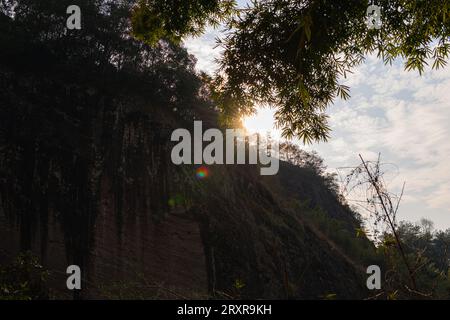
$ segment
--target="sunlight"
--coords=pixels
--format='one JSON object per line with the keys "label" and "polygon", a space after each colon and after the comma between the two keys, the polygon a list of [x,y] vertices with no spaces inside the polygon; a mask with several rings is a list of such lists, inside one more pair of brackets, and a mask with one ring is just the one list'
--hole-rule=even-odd
{"label": "sunlight", "polygon": [[274,116],[275,110],[268,108],[258,108],[255,114],[247,117],[242,118],[242,122],[246,131],[250,134],[258,133],[264,135],[269,132],[273,138],[279,139],[281,136],[281,132],[274,127]]}

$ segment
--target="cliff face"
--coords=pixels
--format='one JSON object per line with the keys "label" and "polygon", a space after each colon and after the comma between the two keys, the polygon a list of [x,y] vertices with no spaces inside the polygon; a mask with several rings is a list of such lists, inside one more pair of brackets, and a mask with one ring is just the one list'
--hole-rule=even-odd
{"label": "cliff face", "polygon": [[[54,77],[28,74],[2,69],[0,73],[0,192],[1,196],[0,223],[0,262],[5,263],[22,250],[31,250],[39,255],[44,265],[51,271],[50,286],[56,296],[70,298],[71,294],[65,287],[65,270],[70,263],[82,266],[84,281],[83,298],[117,297],[126,298],[195,298],[212,297],[251,298],[318,298],[334,293],[339,298],[360,298],[365,295],[363,273],[364,269],[324,234],[306,217],[314,207],[321,207],[327,215],[343,222],[350,231],[357,226],[351,212],[334,199],[309,171],[283,163],[278,176],[262,179],[256,166],[210,166],[210,177],[197,181],[194,166],[173,166],[170,160],[170,134],[175,127],[188,127],[191,122],[137,92],[102,88],[94,85],[82,85]],[[292,205],[293,202],[309,202],[309,206]]]}

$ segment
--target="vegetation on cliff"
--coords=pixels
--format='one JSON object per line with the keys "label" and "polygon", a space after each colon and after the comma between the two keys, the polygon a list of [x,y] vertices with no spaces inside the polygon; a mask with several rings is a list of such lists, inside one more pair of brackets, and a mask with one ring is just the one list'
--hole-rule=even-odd
{"label": "vegetation on cliff", "polygon": [[[215,80],[195,71],[195,58],[187,53],[179,41],[183,36],[203,28],[201,14],[204,10],[209,16],[217,7],[186,5],[193,20],[169,26],[170,30],[158,29],[157,35],[142,35],[147,44],[131,36],[132,23],[143,23],[143,29],[153,26],[137,15],[134,1],[79,0],[79,5],[83,7],[83,29],[67,30],[65,26],[67,0],[19,0],[0,2],[0,179],[1,213],[20,236],[19,251],[32,251],[39,256],[42,264],[52,270],[49,234],[56,234],[52,226],[57,225],[64,241],[64,253],[56,258],[89,270],[94,260],[95,240],[100,212],[113,216],[117,233],[110,240],[110,251],[123,252],[124,224],[160,223],[173,215],[188,217],[199,225],[206,264],[208,297],[245,298],[365,298],[370,296],[365,281],[367,265],[386,263],[385,257],[366,236],[358,233],[363,227],[360,217],[344,202],[337,189],[335,179],[326,173],[317,155],[296,151],[295,157],[287,156],[281,166],[279,176],[261,178],[257,166],[210,166],[210,178],[201,180],[195,178],[195,166],[174,166],[170,160],[170,133],[177,127],[191,128],[193,119],[202,119],[208,126],[219,126],[216,103],[225,97],[218,93]],[[1,247],[0,298],[49,298],[40,273],[28,279],[40,266],[35,259],[21,257],[18,263],[6,266],[7,255],[2,252],[15,249]],[[426,237],[412,227],[405,228],[405,238],[432,248],[447,242],[448,233]],[[313,138],[323,137],[326,131],[313,109],[304,122]],[[428,256],[442,274],[448,268],[447,261],[440,253]],[[304,129],[296,117],[292,122],[296,133]],[[153,22],[160,26],[168,14]],[[225,16],[229,8],[218,6]],[[94,286],[102,286],[93,275]],[[26,282],[21,291],[15,285]],[[97,291],[93,290],[89,295],[96,297]]]}

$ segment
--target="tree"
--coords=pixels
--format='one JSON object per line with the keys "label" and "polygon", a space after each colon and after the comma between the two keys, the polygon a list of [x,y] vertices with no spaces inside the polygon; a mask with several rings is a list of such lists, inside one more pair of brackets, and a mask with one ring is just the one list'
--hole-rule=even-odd
{"label": "tree", "polygon": [[[48,220],[55,219],[60,223],[65,242],[67,257],[70,262],[83,268],[87,263],[92,242],[102,176],[111,175],[112,195],[117,199],[115,208],[118,224],[127,204],[121,204],[126,197],[123,185],[132,181],[137,190],[146,190],[146,195],[140,198],[158,197],[161,201],[152,201],[151,210],[156,216],[167,204],[167,176],[167,162],[162,147],[171,138],[165,138],[169,130],[158,130],[158,112],[170,117],[189,116],[191,121],[193,109],[209,105],[205,97],[200,97],[202,82],[194,70],[195,60],[184,48],[164,40],[152,48],[130,36],[130,15],[134,0],[81,0],[76,3],[82,8],[82,30],[66,30],[66,7],[74,2],[67,0],[5,0],[0,2],[0,104],[0,186],[1,210],[11,223],[16,223],[20,229],[20,250],[35,248],[34,241],[38,235],[41,239],[41,253],[44,258],[47,254]],[[149,157],[153,166],[160,172],[158,183],[152,183],[154,174],[148,169]],[[144,184],[155,186],[145,189]]]}
{"label": "tree", "polygon": [[140,0],[133,14],[132,21],[133,33],[137,38],[146,42],[149,44],[154,45],[161,39],[169,40],[176,43],[180,42],[182,38],[188,35],[200,35],[208,24],[217,25],[227,16],[231,13],[234,6],[234,0],[167,0],[163,1],[157,0]]}
{"label": "tree", "polygon": [[419,226],[408,222],[397,222],[397,214],[404,190],[404,184],[400,194],[396,195],[388,190],[384,177],[385,172],[379,158],[375,161],[366,161],[360,156],[361,164],[350,171],[346,178],[345,188],[350,192],[359,187],[363,187],[366,201],[353,200],[364,204],[360,206],[370,213],[371,217],[374,221],[374,225],[370,231],[379,251],[384,257],[384,281],[383,290],[374,297],[385,295],[387,299],[408,298],[438,298],[447,297],[449,285],[448,273],[448,240],[443,233],[432,233],[433,223],[423,218]]}
{"label": "tree", "polygon": [[281,159],[295,165],[302,167],[307,168],[315,172],[319,176],[325,176],[326,167],[324,164],[324,160],[320,157],[316,151],[308,152],[302,149],[297,145],[291,142],[287,141],[280,144],[280,155]]}
{"label": "tree", "polygon": [[[442,299],[448,299],[450,291],[449,264],[449,257],[448,246],[450,245],[449,238],[444,235],[449,232],[439,231],[435,232],[429,227],[434,223],[425,219],[421,219],[420,223],[413,223],[401,221],[398,227],[398,234],[404,246],[405,251],[411,262],[412,267],[415,271],[415,276],[418,288],[420,288],[420,293],[415,291],[415,296]],[[387,280],[391,280],[390,285],[396,287],[396,289],[401,288],[401,281],[404,281],[401,276],[401,262],[395,250],[388,246],[382,244],[379,248],[389,255],[392,273],[398,275],[395,280],[399,283],[392,281],[394,277],[387,277]],[[392,234],[387,233],[383,235],[384,239],[383,243],[392,239]]]}
{"label": "tree", "polygon": [[[275,117],[278,126],[283,129],[283,135],[287,137],[297,136],[303,138],[304,142],[327,139],[329,130],[325,109],[338,96],[344,99],[349,98],[349,87],[339,84],[339,80],[364,60],[364,55],[375,52],[387,63],[400,56],[406,59],[406,68],[423,71],[427,58],[434,58],[434,68],[443,66],[449,53],[450,19],[446,19],[450,8],[447,1],[436,1],[428,7],[428,3],[423,1],[390,1],[383,5],[383,29],[379,31],[366,29],[364,17],[368,1],[302,1],[269,0],[254,2],[251,10],[246,11],[233,19],[229,24],[231,33],[222,43],[225,50],[221,62],[224,96],[232,98],[230,103],[224,105],[225,110],[241,112],[247,108],[250,100],[275,106],[277,110]],[[438,46],[431,50],[432,41],[438,38]]]}
{"label": "tree", "polygon": [[326,171],[328,167],[324,164],[324,160],[320,157],[316,151],[306,152],[308,151],[303,150],[297,145],[289,141],[286,141],[281,143],[279,148],[280,160],[285,161],[297,166],[313,171],[317,176],[321,178],[325,186],[342,204],[346,204],[345,198],[341,195],[336,173],[330,173]]}
{"label": "tree", "polygon": [[[314,0],[254,0],[249,8],[238,10],[226,20],[228,36],[220,43],[224,50],[220,63],[220,70],[216,76],[216,102],[223,111],[227,120],[253,111],[255,104],[267,104],[276,108],[276,123],[282,130],[283,135],[288,138],[298,136],[305,142],[328,139],[330,129],[327,122],[326,108],[338,97],[345,99],[349,97],[349,88],[339,81],[364,61],[365,54],[376,53],[386,64],[398,57],[405,59],[405,69],[417,70],[422,74],[429,58],[433,60],[432,68],[444,67],[450,52],[449,38],[450,34],[450,6],[447,0],[438,0],[430,2],[419,0],[390,0],[382,3],[382,30],[369,30],[365,23],[368,0],[348,0],[336,1]],[[181,18],[175,14],[166,17],[167,9],[162,8],[153,1],[146,2],[154,16],[160,9],[162,17],[170,22],[163,32],[158,33],[152,23],[139,23],[138,36],[150,31],[161,36],[172,35],[179,38],[189,34],[196,34],[202,28],[185,28],[202,18],[207,20],[221,13],[220,6],[203,9],[201,0],[189,0]],[[181,24],[182,28],[170,27]]]}

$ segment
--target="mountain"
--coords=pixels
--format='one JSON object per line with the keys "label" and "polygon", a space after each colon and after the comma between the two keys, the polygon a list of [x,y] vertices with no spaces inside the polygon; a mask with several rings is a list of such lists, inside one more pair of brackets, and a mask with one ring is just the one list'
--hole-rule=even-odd
{"label": "mountain", "polygon": [[[33,295],[32,279],[28,282],[31,297],[82,298],[239,298],[346,299],[367,297],[365,268],[376,260],[374,246],[366,237],[356,237],[356,230],[362,226],[354,212],[341,202],[322,176],[313,170],[281,161],[279,175],[262,178],[256,165],[212,165],[207,178],[197,179],[195,165],[172,165],[170,135],[175,128],[191,128],[194,120],[203,120],[205,126],[220,127],[207,76],[195,71],[195,60],[183,47],[164,40],[152,48],[126,35],[131,1],[98,4],[88,1],[83,11],[83,27],[81,31],[67,31],[58,12],[65,12],[64,1],[35,2],[21,3],[14,17],[0,12],[0,214],[0,266],[9,265],[20,252],[31,252],[37,259],[30,267],[49,270],[48,280],[38,279],[39,294]],[[82,269],[83,291],[73,294],[66,287],[66,268],[74,263]],[[22,280],[22,272],[0,272],[3,282],[14,285]],[[12,266],[25,269],[26,264],[19,263]]]}
{"label": "mountain", "polygon": [[[349,208],[341,203],[314,171],[281,161],[279,175],[262,177],[256,165],[214,165],[209,167],[210,176],[202,181],[195,177],[195,166],[174,166],[169,159],[171,147],[170,134],[174,128],[190,124],[173,112],[149,103],[136,92],[124,93],[102,92],[100,88],[61,81],[50,76],[24,74],[3,68],[1,74],[2,91],[1,170],[1,232],[6,240],[1,243],[3,263],[23,250],[33,250],[52,274],[49,282],[56,295],[68,296],[65,287],[65,268],[73,263],[83,266],[86,285],[85,297],[131,296],[137,294],[147,297],[172,297],[318,298],[333,294],[340,298],[362,298],[365,294],[365,265],[349,247],[345,248],[324,231],[317,219],[340,222],[339,232],[347,233],[349,241],[359,241],[355,236],[359,223]],[[203,111],[205,117],[213,118],[214,111]],[[365,246],[370,250],[371,243],[365,238]]]}

